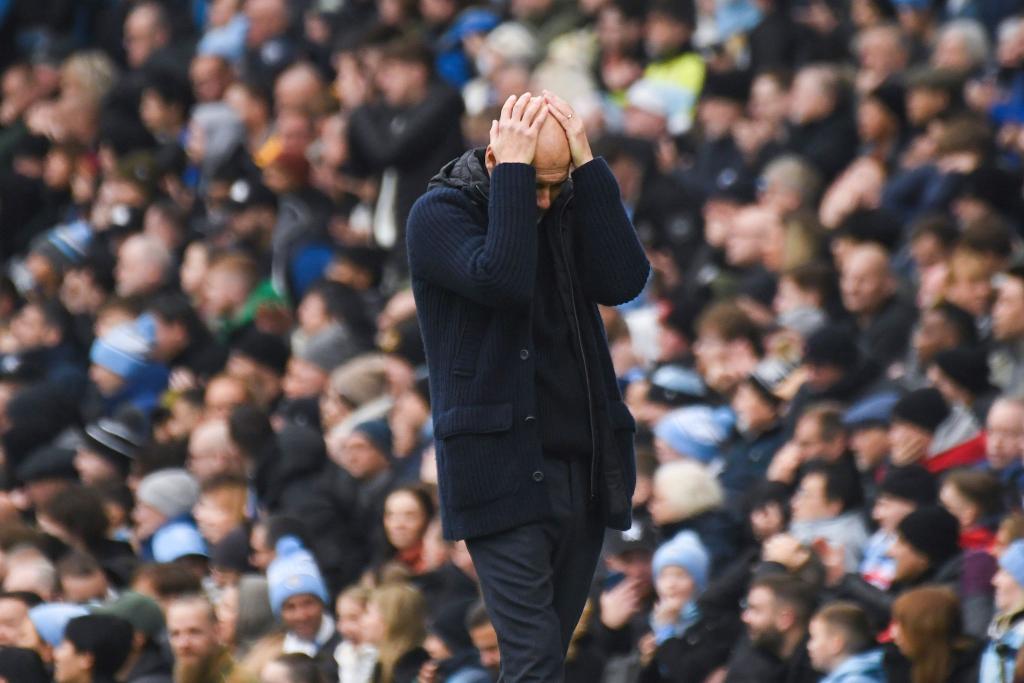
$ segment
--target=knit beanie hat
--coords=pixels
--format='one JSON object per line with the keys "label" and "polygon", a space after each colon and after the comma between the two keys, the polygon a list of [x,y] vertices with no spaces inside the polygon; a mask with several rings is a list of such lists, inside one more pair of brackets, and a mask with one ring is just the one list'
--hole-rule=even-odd
{"label": "knit beanie hat", "polygon": [[125,591],[115,599],[103,605],[93,609],[93,614],[106,614],[119,617],[129,622],[135,630],[145,634],[151,641],[155,641],[161,636],[165,629],[164,617],[159,605],[151,597],[132,591]]}
{"label": "knit beanie hat", "polygon": [[64,638],[66,625],[74,618],[88,614],[88,610],[84,606],[67,603],[44,603],[31,608],[28,613],[30,621],[41,639],[52,647],[57,647]]}
{"label": "knit beanie hat", "polygon": [[39,237],[32,246],[32,251],[43,256],[58,270],[62,271],[82,264],[86,259],[93,236],[92,229],[86,221],[76,221],[76,222],[56,227]]}
{"label": "knit beanie hat", "polygon": [[728,436],[733,422],[731,411],[716,410],[708,406],[687,406],[672,411],[659,420],[654,428],[654,435],[665,442],[673,451],[684,457],[691,457],[705,464],[708,463],[720,454],[720,448]]}
{"label": "knit beanie hat", "polygon": [[684,568],[693,580],[696,587],[697,593],[703,592],[707,584],[710,563],[709,556],[698,536],[692,531],[682,531],[658,548],[653,557],[652,566],[655,579],[665,567],[675,566]]}
{"label": "knit beanie hat", "polygon": [[210,548],[210,555],[211,565],[216,568],[244,573],[252,569],[249,563],[250,550],[248,529],[246,525],[240,525],[230,532],[219,542]]}
{"label": "knit beanie hat", "polygon": [[941,351],[936,354],[934,361],[942,373],[958,385],[972,394],[977,395],[984,393],[992,388],[989,379],[989,367],[987,354],[984,350],[966,347],[960,347]]}
{"label": "knit beanie hat", "polygon": [[950,408],[940,392],[936,388],[928,387],[913,391],[902,398],[893,406],[891,420],[907,422],[930,433],[934,433],[938,427],[950,415]]}
{"label": "knit beanie hat", "polygon": [[1016,540],[1009,545],[999,558],[999,566],[1013,577],[1016,583],[1024,588],[1024,540]]}
{"label": "knit beanie hat", "polygon": [[136,494],[137,500],[156,509],[167,518],[171,519],[190,512],[199,499],[199,488],[195,479],[185,470],[177,468],[159,470],[148,475],[140,481]]}
{"label": "knit beanie hat", "polygon": [[882,494],[912,502],[922,506],[936,504],[938,486],[935,476],[923,467],[916,464],[901,467],[891,467],[879,486],[878,495]]}
{"label": "knit beanie hat", "polygon": [[133,626],[123,618],[107,614],[89,614],[72,619],[67,625],[64,638],[71,643],[77,652],[91,654],[93,658],[93,674],[95,678],[104,677],[113,677],[125,662],[132,648]]}
{"label": "knit beanie hat", "polygon": [[315,365],[325,372],[330,372],[350,358],[351,354],[351,337],[342,325],[334,323],[310,338],[298,356],[303,359]]}
{"label": "knit beanie hat", "polygon": [[808,337],[805,345],[804,362],[815,365],[836,367],[846,370],[852,370],[857,366],[860,356],[853,337],[847,329],[833,324],[819,329]]}
{"label": "knit beanie hat", "polygon": [[661,366],[651,374],[647,397],[649,401],[672,406],[684,406],[705,401],[708,396],[708,390],[703,380],[694,369],[672,364]]}
{"label": "knit beanie hat", "polygon": [[897,121],[898,125],[902,127],[906,125],[905,91],[902,85],[893,81],[886,81],[867,94],[866,98],[875,101],[890,113]]}
{"label": "knit beanie hat", "polygon": [[393,442],[391,429],[386,419],[377,419],[360,423],[353,428],[353,432],[358,432],[363,434],[373,445],[373,446],[384,454],[386,458],[391,459],[392,455]]}
{"label": "knit beanie hat", "polygon": [[905,517],[898,527],[899,536],[909,545],[928,558],[932,566],[939,566],[959,553],[959,524],[957,519],[943,507],[931,505],[918,508]]}
{"label": "knit beanie hat", "polygon": [[150,364],[148,356],[152,348],[153,339],[146,334],[143,326],[137,320],[116,326],[104,336],[94,341],[90,355],[91,363],[104,367],[128,382],[144,373]]}
{"label": "knit beanie hat", "polygon": [[327,606],[328,598],[326,585],[314,558],[297,537],[289,534],[279,539],[276,545],[276,556],[267,569],[268,594],[272,610],[276,616],[280,616],[283,604],[289,598],[296,595],[310,594],[318,598]]}
{"label": "knit beanie hat", "polygon": [[151,543],[153,558],[156,562],[164,563],[171,562],[187,556],[199,556],[208,557],[209,553],[205,541],[195,526],[190,521],[181,521],[165,525],[158,529],[153,535]]}

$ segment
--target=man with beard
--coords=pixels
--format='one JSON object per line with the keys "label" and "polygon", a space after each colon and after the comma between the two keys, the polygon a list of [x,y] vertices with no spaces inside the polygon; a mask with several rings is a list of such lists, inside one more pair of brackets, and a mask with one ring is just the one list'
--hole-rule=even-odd
{"label": "man with beard", "polygon": [[213,607],[209,600],[200,595],[188,595],[177,598],[168,606],[166,615],[168,636],[175,661],[174,674],[174,683],[255,683],[255,679],[238,666],[220,639]]}
{"label": "man with beard", "polygon": [[819,676],[813,669],[807,653],[808,623],[814,611],[816,601],[814,587],[788,574],[769,574],[756,579],[751,584],[742,618],[747,628],[748,639],[741,642],[734,651],[729,663],[725,683],[768,683],[785,681],[789,683],[810,683],[818,680]]}

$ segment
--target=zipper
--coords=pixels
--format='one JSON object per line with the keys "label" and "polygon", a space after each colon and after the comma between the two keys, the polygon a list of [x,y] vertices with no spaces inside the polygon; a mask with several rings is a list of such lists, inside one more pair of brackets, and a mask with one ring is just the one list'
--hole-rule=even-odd
{"label": "zipper", "polygon": [[563,220],[565,211],[572,198],[568,198],[561,207],[558,224],[559,237],[562,248],[562,258],[569,277],[570,309],[575,325],[575,335],[582,365],[587,396],[588,414],[591,442],[591,460],[589,488],[589,497],[592,502],[596,500],[596,487],[597,453],[594,424],[593,401],[588,367],[582,337],[580,323],[576,307],[574,273],[569,259]]}

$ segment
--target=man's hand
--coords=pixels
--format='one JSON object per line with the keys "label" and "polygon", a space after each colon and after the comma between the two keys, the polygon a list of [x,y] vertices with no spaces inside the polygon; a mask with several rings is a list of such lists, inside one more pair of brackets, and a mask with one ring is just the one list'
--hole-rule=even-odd
{"label": "man's hand", "polygon": [[593,159],[593,154],[590,147],[583,122],[568,103],[550,91],[544,90],[543,96],[550,112],[560,124],[565,131],[569,143],[573,166],[578,169]]}
{"label": "man's hand", "polygon": [[513,95],[508,98],[502,108],[499,120],[492,122],[490,133],[490,146],[497,163],[520,163],[529,164],[533,162],[535,156],[539,131],[549,108],[542,97],[531,97],[531,93],[527,92],[517,98]]}
{"label": "man's hand", "polygon": [[641,610],[643,603],[643,592],[641,582],[635,579],[625,579],[613,588],[602,593],[600,597],[601,621],[605,627],[611,630],[617,630],[622,628]]}

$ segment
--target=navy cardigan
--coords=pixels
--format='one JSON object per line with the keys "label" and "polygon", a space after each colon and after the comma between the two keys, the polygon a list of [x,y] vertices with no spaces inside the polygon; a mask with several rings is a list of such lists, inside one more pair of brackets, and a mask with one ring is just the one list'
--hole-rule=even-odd
{"label": "navy cardigan", "polygon": [[[407,242],[414,295],[428,363],[444,537],[451,540],[481,536],[535,521],[550,512],[543,485],[543,460],[537,423],[530,307],[534,293],[538,240],[534,168],[528,164],[499,164],[489,179],[477,168],[478,182],[434,186],[413,207],[407,227]],[[590,390],[596,410],[595,429],[603,435],[600,504],[605,524],[614,528],[629,529],[635,470],[633,439],[635,423],[620,396],[596,304],[615,306],[633,299],[644,289],[650,268],[635,231],[624,210],[616,180],[604,160],[598,158],[576,170],[557,207],[573,241],[574,268],[587,306],[580,316],[588,316],[600,335],[597,353],[599,383]]]}

